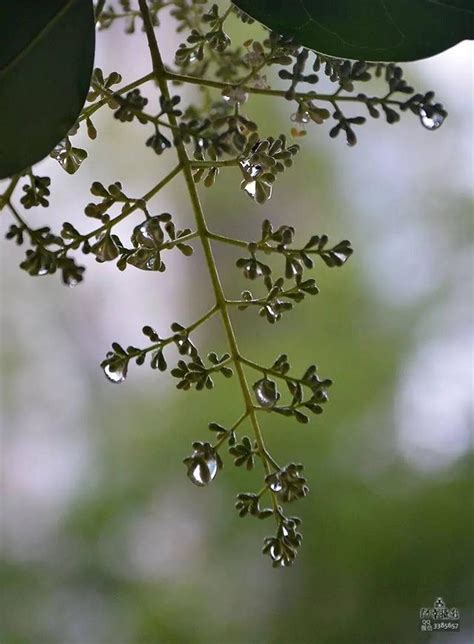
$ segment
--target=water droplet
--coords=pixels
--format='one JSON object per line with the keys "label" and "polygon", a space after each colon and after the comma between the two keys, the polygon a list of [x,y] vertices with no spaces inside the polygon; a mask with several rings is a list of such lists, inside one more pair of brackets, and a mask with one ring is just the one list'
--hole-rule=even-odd
{"label": "water droplet", "polygon": [[121,363],[118,365],[107,363],[103,368],[104,373],[109,380],[114,383],[121,383],[126,379],[128,366],[127,363]]}
{"label": "water droplet", "polygon": [[247,183],[244,188],[244,191],[253,199],[255,199],[256,193],[256,183],[257,182],[254,181]]}
{"label": "water droplet", "polygon": [[100,263],[113,260],[117,258],[119,254],[119,251],[117,247],[110,234],[110,230],[102,234],[98,237],[98,241],[91,247],[91,252],[96,256],[96,260]]}
{"label": "water droplet", "polygon": [[206,461],[206,464],[209,471],[210,480],[213,480],[217,474],[218,466],[216,458],[211,458]]}
{"label": "water droplet", "polygon": [[241,167],[247,175],[251,178],[255,178],[261,174],[262,170],[262,166],[258,164],[252,164],[249,159],[245,159],[240,163]]}
{"label": "water droplet", "polygon": [[209,472],[207,468],[205,463],[201,462],[196,462],[193,468],[188,471],[188,476],[191,481],[195,484],[199,486],[203,486],[207,485],[210,479]]}
{"label": "water droplet", "polygon": [[270,408],[274,406],[279,399],[280,395],[277,390],[275,382],[272,381],[267,378],[264,378],[254,383],[253,388],[257,400],[260,405],[265,408]]}
{"label": "water droplet", "polygon": [[300,267],[297,263],[296,261],[292,262],[288,261],[287,263],[286,270],[286,275],[287,279],[290,279],[297,276],[301,273]]}
{"label": "water droplet", "polygon": [[42,267],[38,270],[37,275],[39,276],[41,276],[45,275],[49,273],[48,269],[44,267]]}
{"label": "water droplet", "polygon": [[272,195],[272,185],[268,182],[259,180],[261,181],[256,181],[244,182],[243,187],[244,191],[255,201],[260,204],[270,199]]}
{"label": "water droplet", "polygon": [[159,248],[164,239],[164,234],[161,225],[160,219],[157,217],[151,217],[134,228],[132,236],[132,242],[135,247],[144,247],[150,249]]}
{"label": "water droplet", "polygon": [[269,487],[272,491],[276,493],[280,492],[283,488],[282,482],[281,481],[277,472],[266,477],[266,481]]}
{"label": "water droplet", "polygon": [[341,264],[344,264],[350,256],[350,254],[346,252],[339,252],[333,251],[333,255],[338,259]]}
{"label": "water droplet", "polygon": [[181,355],[187,355],[192,356],[196,354],[196,349],[192,342],[188,339],[190,338],[186,335],[180,336],[175,336],[175,342]]}
{"label": "water droplet", "polygon": [[145,223],[139,226],[137,230],[137,236],[143,244],[149,241],[153,241],[153,238],[148,229],[148,227],[145,221]]}
{"label": "water droplet", "polygon": [[140,247],[127,258],[127,263],[136,267],[142,270],[159,271],[163,271],[165,267],[161,261],[160,252],[156,250],[153,250],[142,247]]}
{"label": "water droplet", "polygon": [[146,262],[144,266],[145,269],[148,270],[153,270],[154,266],[154,258],[152,257],[150,257]]}
{"label": "water droplet", "polygon": [[276,544],[272,545],[269,551],[270,556],[274,563],[281,567],[285,567],[290,564],[289,560],[287,558],[284,553],[280,544],[274,543]]}
{"label": "water droplet", "polygon": [[193,444],[194,449],[192,455],[183,460],[188,469],[187,474],[189,479],[197,486],[205,486],[216,477],[218,471],[222,464],[219,456],[215,449],[208,443],[203,443],[197,442]]}
{"label": "water droplet", "polygon": [[223,99],[228,105],[233,106],[245,103],[248,99],[248,95],[242,88],[237,86],[224,90],[222,94]]}
{"label": "water droplet", "polygon": [[306,111],[300,112],[299,111],[294,113],[290,117],[292,122],[294,122],[304,124],[308,123],[311,119],[309,112]]}
{"label": "water droplet", "polygon": [[279,561],[281,557],[280,548],[276,545],[272,545],[270,549],[270,554],[271,558],[275,561]]}
{"label": "water droplet", "polygon": [[419,114],[422,125],[426,128],[430,130],[435,130],[439,128],[443,123],[445,119],[445,115],[434,109],[429,106],[424,107],[420,108]]}
{"label": "water droplet", "polygon": [[281,317],[281,313],[277,310],[274,308],[274,304],[278,304],[282,303],[278,300],[274,300],[276,301],[273,303],[269,303],[265,306],[267,318],[269,317],[274,322],[280,321]]}
{"label": "water droplet", "polygon": [[258,264],[256,263],[251,265],[247,265],[244,269],[244,276],[248,279],[254,279],[263,275],[264,273],[262,267]]}

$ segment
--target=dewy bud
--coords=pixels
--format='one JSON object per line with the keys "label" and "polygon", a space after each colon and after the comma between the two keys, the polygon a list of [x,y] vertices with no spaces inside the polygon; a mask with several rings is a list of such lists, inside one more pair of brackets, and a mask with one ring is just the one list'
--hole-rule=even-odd
{"label": "dewy bud", "polygon": [[205,486],[216,477],[218,470],[222,468],[222,462],[218,453],[210,443],[206,442],[193,442],[193,452],[191,456],[184,459],[183,462],[186,465],[188,478],[197,486]]}
{"label": "dewy bud", "polygon": [[279,399],[280,395],[277,390],[275,382],[265,377],[253,384],[253,388],[257,400],[260,405],[265,408],[270,408],[274,406]]}

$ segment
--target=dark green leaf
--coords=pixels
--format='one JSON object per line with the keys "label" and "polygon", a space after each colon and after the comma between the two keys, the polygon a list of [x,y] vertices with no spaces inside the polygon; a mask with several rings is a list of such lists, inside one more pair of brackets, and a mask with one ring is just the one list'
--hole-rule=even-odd
{"label": "dark green leaf", "polygon": [[292,36],[298,44],[332,57],[380,61],[411,61],[435,55],[463,40],[474,38],[474,11],[472,0],[358,0],[301,0],[293,2],[286,0],[234,0],[235,5],[274,31],[286,36]]}
{"label": "dark green leaf", "polygon": [[92,72],[95,41],[95,32],[92,0],[43,0],[39,3],[31,0],[4,0],[0,5],[0,24],[2,28],[0,51],[0,180],[21,171],[42,159],[64,138],[75,122],[85,101]]}

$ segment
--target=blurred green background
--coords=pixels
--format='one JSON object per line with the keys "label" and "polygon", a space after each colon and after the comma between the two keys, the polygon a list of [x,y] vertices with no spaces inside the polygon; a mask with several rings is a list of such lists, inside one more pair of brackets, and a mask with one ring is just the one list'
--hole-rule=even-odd
{"label": "blurred green background", "polygon": [[[169,254],[165,274],[146,274],[131,267],[124,273],[88,260],[85,283],[67,290],[56,277],[32,278],[17,269],[23,251],[4,240],[1,253],[2,476],[1,643],[6,644],[164,644],[171,642],[205,644],[400,644],[474,641],[473,587],[472,388],[473,239],[472,220],[472,46],[465,43],[436,58],[405,66],[409,80],[421,91],[434,89],[451,114],[439,132],[427,132],[412,114],[394,126],[375,120],[358,129],[359,143],[354,150],[328,138],[326,126],[310,126],[295,164],[276,184],[271,202],[257,207],[239,188],[238,171],[221,173],[213,190],[200,189],[211,229],[246,239],[257,239],[263,218],[295,226],[300,240],[326,232],[333,241],[350,237],[356,252],[343,269],[327,269],[322,263],[313,271],[321,290],[272,327],[252,310],[233,315],[244,354],[265,364],[286,351],[297,373],[316,361],[321,375],[335,381],[325,413],[306,426],[270,414],[262,420],[266,441],[279,462],[304,462],[311,489],[309,497],[289,509],[303,518],[304,542],[295,567],[276,571],[260,553],[262,539],[274,528],[265,522],[239,518],[233,507],[235,494],[260,487],[260,472],[241,472],[228,457],[216,481],[204,490],[190,485],[181,462],[193,440],[210,440],[208,422],[232,423],[243,407],[236,379],[218,381],[213,392],[178,392],[171,377],[133,366],[124,385],[109,384],[97,366],[112,342],[143,344],[140,328],[149,323],[164,335],[174,319],[188,325],[213,303],[200,250],[191,259]],[[52,159],[39,164],[38,173],[52,176],[51,208],[28,213],[29,222],[58,228],[65,218],[84,230],[83,211],[91,181],[122,181],[127,194],[140,196],[175,164],[173,152],[159,158],[143,143],[150,134],[145,126],[119,123],[102,109],[94,121],[100,137],[91,144],[81,131],[75,140],[89,149],[89,159],[74,177],[66,176]],[[129,81],[149,71],[148,54],[141,32],[127,38],[118,26],[99,35],[97,62],[107,73],[117,68]],[[461,633],[454,635],[420,633],[418,614],[440,596],[461,611]],[[244,111],[260,123],[263,136],[289,132],[292,106],[285,102],[253,97]],[[152,201],[152,212],[172,211],[179,226],[193,225],[183,186],[178,179]],[[247,286],[233,265],[239,254],[231,248],[215,248],[227,291],[234,298]],[[199,331],[196,339],[202,351],[226,351],[218,319]],[[168,61],[180,40],[166,21],[161,32]],[[184,103],[199,95],[186,87]],[[2,212],[2,232],[9,225]]]}

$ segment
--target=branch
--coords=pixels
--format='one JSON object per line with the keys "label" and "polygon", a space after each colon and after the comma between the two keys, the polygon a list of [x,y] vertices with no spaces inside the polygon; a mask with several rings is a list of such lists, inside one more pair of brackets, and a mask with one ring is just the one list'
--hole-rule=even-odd
{"label": "branch", "polygon": [[[249,387],[242,364],[239,360],[239,350],[235,334],[228,310],[226,300],[220,280],[209,237],[209,233],[204,214],[192,173],[192,165],[183,142],[178,140],[176,147],[178,158],[182,168],[193,209],[197,228],[203,248],[207,266],[216,300],[216,305],[219,311],[227,338],[231,355],[234,362],[246,409],[250,418],[261,457],[267,475],[271,474],[271,468],[267,460],[269,456],[265,446]],[[167,73],[163,64],[146,0],[138,0],[151,55],[155,78],[165,99],[170,100]],[[169,123],[174,127],[179,127],[175,116],[171,111],[168,115]],[[277,510],[277,500],[272,494],[273,508]]]}

